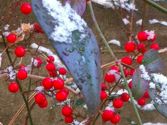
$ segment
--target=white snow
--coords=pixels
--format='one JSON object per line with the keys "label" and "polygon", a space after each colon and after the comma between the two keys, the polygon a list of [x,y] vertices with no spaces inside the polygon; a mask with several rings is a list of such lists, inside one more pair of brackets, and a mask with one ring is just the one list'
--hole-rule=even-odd
{"label": "white snow", "polygon": [[34,49],[37,49],[37,47],[39,52],[43,52],[47,54],[49,56],[53,56],[55,60],[54,63],[59,67],[65,67],[62,63],[58,56],[55,54],[49,49],[45,47],[37,45],[36,43],[32,43],[30,47]]}
{"label": "white snow", "polygon": [[147,122],[149,123],[145,123],[142,125],[167,125],[166,123],[153,123]]}
{"label": "white snow", "polygon": [[145,32],[146,32],[148,36],[147,39],[150,40],[154,39],[155,33],[155,31],[151,30],[152,31],[145,30]]}
{"label": "white snow", "polygon": [[10,80],[14,80],[16,77],[16,73],[12,66],[10,66],[6,68],[7,73]]}
{"label": "white snow", "polygon": [[136,24],[140,26],[141,26],[143,21],[144,20],[140,19],[136,21]]}
{"label": "white snow", "polygon": [[35,88],[35,91],[39,92],[43,92],[44,91],[44,87],[43,86],[39,86]]}
{"label": "white snow", "polygon": [[107,43],[112,44],[119,46],[121,46],[121,45],[120,41],[116,40],[117,39],[113,39],[111,40]]}
{"label": "white snow", "polygon": [[156,73],[148,74],[148,73],[145,68],[144,65],[140,65],[139,68],[141,71],[142,72],[141,77],[142,78],[148,81],[150,81],[149,86],[150,88],[154,89],[158,87],[159,91],[160,92],[155,93],[157,94],[157,97],[155,97],[156,103],[159,104],[165,104],[163,103],[167,104],[167,77],[162,74],[158,73]]}
{"label": "white snow", "polygon": [[144,66],[145,65],[140,65],[139,68],[141,72],[142,72],[141,77],[142,78],[149,81],[150,80],[151,80],[150,76],[149,75]]}
{"label": "white snow", "polygon": [[7,23],[4,27],[5,32],[6,31],[9,30],[10,25],[8,24]]}
{"label": "white snow", "polygon": [[[161,97],[157,98],[157,103],[162,104],[163,103],[167,104],[167,77],[161,74],[151,74],[151,78],[152,77],[155,84],[158,84],[160,90],[161,91],[157,94]],[[163,101],[164,102],[161,101],[162,99]]]}
{"label": "white snow", "polygon": [[122,20],[125,25],[128,25],[130,23],[128,19],[127,18],[123,18]]}
{"label": "white snow", "polygon": [[114,75],[117,82],[119,80],[121,76],[120,77],[120,73],[115,70],[110,70],[106,73],[109,74]]}
{"label": "white snow", "polygon": [[108,8],[113,8],[114,9],[121,8],[126,10],[130,12],[132,10],[137,11],[138,10],[135,5],[135,4],[132,3],[127,0],[118,0],[120,1],[116,0],[92,0],[92,2],[96,3]]}
{"label": "white snow", "polygon": [[160,21],[156,19],[149,20],[149,23],[152,24],[160,24],[166,26],[167,26],[167,21]]}
{"label": "white snow", "polygon": [[[45,9],[46,8],[48,10],[48,14],[53,18],[57,25],[54,27],[54,31],[51,33],[49,37],[55,41],[58,42],[72,43],[72,32],[77,30],[81,33],[85,32],[85,27],[87,27],[87,25],[83,19],[73,10],[69,4],[70,3],[67,3],[63,6],[59,1],[55,0],[42,0],[42,3]],[[82,37],[83,39],[83,36]]]}

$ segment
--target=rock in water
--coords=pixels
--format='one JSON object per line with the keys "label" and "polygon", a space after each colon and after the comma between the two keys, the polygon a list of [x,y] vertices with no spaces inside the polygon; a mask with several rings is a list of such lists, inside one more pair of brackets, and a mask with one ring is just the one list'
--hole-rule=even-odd
{"label": "rock in water", "polygon": [[66,66],[70,72],[81,91],[84,96],[85,103],[87,104],[89,112],[92,113],[90,114],[95,113],[100,101],[99,95],[100,91],[100,54],[98,46],[94,35],[85,22],[71,7],[67,2],[64,6],[58,1],[56,0],[32,0],[32,4],[33,10],[40,24],[47,35],[49,39],[59,56]]}

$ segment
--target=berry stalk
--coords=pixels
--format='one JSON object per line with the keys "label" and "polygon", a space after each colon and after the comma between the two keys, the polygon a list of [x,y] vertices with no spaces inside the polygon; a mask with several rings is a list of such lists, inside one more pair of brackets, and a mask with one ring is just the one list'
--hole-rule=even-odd
{"label": "berry stalk", "polygon": [[[16,77],[16,81],[18,84],[20,91],[21,94],[26,106],[29,119],[30,125],[33,125],[33,123],[30,110],[29,107],[28,102],[23,92],[23,90],[20,83]],[[14,67],[12,59],[9,53],[8,49],[6,49],[6,51],[7,55],[11,65],[13,66],[11,67]],[[6,48],[6,45],[4,36],[2,35],[4,46]]]}

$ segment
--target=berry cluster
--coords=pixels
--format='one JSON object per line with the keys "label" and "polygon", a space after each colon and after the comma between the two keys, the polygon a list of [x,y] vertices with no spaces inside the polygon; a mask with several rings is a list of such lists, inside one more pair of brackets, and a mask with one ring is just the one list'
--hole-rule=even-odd
{"label": "berry cluster", "polygon": [[[15,79],[12,79],[8,86],[8,90],[12,93],[17,93],[19,90],[21,86],[18,86],[21,84],[17,83],[28,79],[29,78],[29,74],[31,74],[32,70],[35,70],[35,67],[38,71],[43,68],[47,71],[48,76],[43,78],[42,79],[40,83],[41,90],[37,90],[35,95],[34,98],[35,103],[41,108],[45,108],[49,105],[48,104],[47,96],[50,92],[50,96],[54,97],[57,102],[63,102],[67,100],[69,94],[69,90],[65,87],[65,83],[67,72],[66,68],[62,66],[56,66],[55,62],[55,58],[51,55],[43,56],[42,57],[40,53],[38,57],[38,52],[37,49],[35,55],[36,56],[32,55],[31,65],[27,65],[27,66],[22,63],[14,67],[15,71]],[[26,45],[20,45],[22,41],[27,38],[24,38],[20,40],[19,38],[22,34],[24,37],[25,33],[27,36],[27,28],[29,28],[29,30],[31,34],[38,33],[42,34],[44,33],[42,29],[38,23],[34,23],[34,24],[28,27],[26,26],[21,32],[14,31],[10,32],[6,35],[6,42],[7,40],[9,46],[15,45],[14,52],[14,54],[16,59],[21,59],[21,60],[30,54],[32,54],[27,46],[31,45],[26,43],[24,44]],[[62,114],[64,118],[65,123],[72,123],[73,121],[73,112],[72,107],[68,106],[70,105],[65,104],[62,108]],[[31,14],[32,10],[31,4],[27,2],[21,3],[20,10],[22,14],[27,15]]]}
{"label": "berry cluster", "polygon": [[[13,46],[15,47],[13,52],[16,59],[19,59],[21,63],[13,67],[14,71],[15,79],[11,79],[8,86],[8,90],[12,93],[16,93],[22,90],[21,89],[20,82],[27,80],[31,76],[34,69],[36,69],[39,73],[42,68],[46,70],[47,76],[41,78],[38,82],[37,88],[34,90],[35,94],[34,98],[35,104],[41,108],[46,108],[49,104],[49,98],[47,97],[52,97],[56,103],[61,103],[61,113],[64,119],[64,123],[73,123],[74,119],[74,114],[75,110],[73,110],[73,104],[65,102],[70,98],[70,90],[65,83],[66,82],[68,73],[65,67],[57,65],[54,56],[38,52],[38,47],[34,53],[30,49],[30,43],[26,42],[25,37],[20,39],[20,36],[26,36],[28,31],[32,34],[38,33],[43,35],[44,32],[38,23],[35,22],[33,25],[22,27],[22,31],[12,31],[5,35],[8,47]],[[130,96],[128,92],[124,91],[120,94],[113,92],[114,88],[117,88],[117,90],[125,90],[125,84],[121,82],[123,77],[118,64],[120,62],[123,66],[123,70],[124,74],[127,79],[131,79],[134,73],[136,65],[141,65],[144,59],[144,55],[149,49],[153,49],[157,51],[161,48],[156,41],[157,36],[153,31],[149,31],[145,30],[147,31],[142,31],[138,32],[134,40],[126,42],[124,46],[124,51],[128,54],[120,59],[119,62],[115,62],[104,75],[104,80],[101,84],[101,88],[100,95],[101,102],[105,102],[105,106],[110,108],[105,108],[102,112],[100,111],[103,122],[110,122],[113,124],[117,124],[121,121],[121,117],[119,113],[123,108],[126,103],[130,101]],[[31,4],[27,2],[21,4],[20,10],[22,14],[27,15],[31,14],[32,10]],[[136,99],[139,106],[144,106],[150,98],[148,91],[144,91],[146,92],[141,97]],[[32,57],[30,65],[27,65],[22,62],[22,59],[30,55]],[[133,90],[133,85],[132,80],[130,80],[128,84],[129,88]],[[25,41],[25,44],[21,44],[21,41]],[[38,87],[43,89],[37,89]],[[89,2],[89,0],[86,1]]]}
{"label": "berry cluster", "polygon": [[[126,52],[129,55],[122,57],[119,61],[121,62],[116,62],[115,65],[114,65],[110,67],[108,72],[104,75],[104,83],[101,84],[101,91],[100,95],[101,101],[108,100],[112,100],[112,106],[113,110],[108,110],[108,109],[103,111],[102,116],[103,121],[111,121],[111,123],[115,124],[119,123],[121,118],[119,114],[116,112],[119,108],[119,110],[123,107],[124,103],[124,102],[128,102],[130,99],[130,97],[128,93],[127,92],[123,92],[121,95],[115,96],[110,92],[111,88],[112,87],[116,85],[124,89],[124,84],[121,84],[121,79],[122,77],[120,69],[117,63],[121,63],[123,66],[124,73],[127,78],[130,79],[131,79],[133,75],[135,71],[135,68],[132,67],[139,65],[143,63],[144,55],[144,53],[148,51],[150,49],[159,50],[159,46],[157,42],[155,42],[156,38],[156,36],[154,32],[152,31],[141,31],[136,35],[136,39],[133,41],[129,41],[125,43],[124,48]],[[142,97],[138,98],[137,97],[137,101],[138,105],[143,106],[144,106],[149,99],[149,94],[147,90],[143,95]],[[129,88],[132,89],[133,89],[133,85],[132,80],[130,80],[128,84]]]}

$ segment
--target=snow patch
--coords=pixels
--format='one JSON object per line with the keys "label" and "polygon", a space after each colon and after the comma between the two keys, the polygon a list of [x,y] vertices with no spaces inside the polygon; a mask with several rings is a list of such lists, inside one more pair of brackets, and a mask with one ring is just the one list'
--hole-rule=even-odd
{"label": "snow patch", "polygon": [[112,39],[114,40],[111,40],[107,43],[112,44],[119,46],[121,46],[121,45],[120,41],[116,40],[117,39]]}
{"label": "snow patch", "polygon": [[[72,43],[72,32],[78,30],[81,34],[85,32],[85,27],[87,27],[87,25],[83,19],[72,9],[69,3],[67,3],[63,6],[59,1],[55,0],[42,0],[43,7],[47,9],[48,13],[54,20],[57,25],[54,27],[54,31],[48,36],[56,42]],[[83,36],[82,37],[83,39]]]}
{"label": "snow patch", "polygon": [[149,20],[149,23],[152,24],[160,24],[166,26],[167,26],[167,21],[160,21],[156,19]]}

